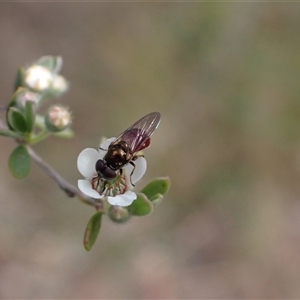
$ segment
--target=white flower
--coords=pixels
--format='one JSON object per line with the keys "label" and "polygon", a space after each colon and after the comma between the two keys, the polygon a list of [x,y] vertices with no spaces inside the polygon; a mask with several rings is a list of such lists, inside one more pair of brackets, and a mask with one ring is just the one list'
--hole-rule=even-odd
{"label": "white flower", "polygon": [[99,153],[96,149],[88,148],[84,149],[79,155],[77,161],[77,165],[78,169],[85,179],[78,180],[78,187],[83,193],[93,198],[100,199],[106,199],[111,205],[128,206],[137,198],[136,194],[130,190],[133,187],[131,183],[135,184],[144,174],[147,168],[145,157],[139,157],[134,161],[135,169],[132,175],[133,166],[129,163],[123,167],[122,174],[117,171],[117,177],[114,179],[109,181],[99,177],[95,168],[96,163],[99,159],[103,159],[111,142],[115,140],[115,138],[110,138],[100,145]]}
{"label": "white flower", "polygon": [[51,87],[53,80],[53,74],[46,68],[42,66],[38,65],[33,65],[25,71],[25,75],[24,79],[27,86],[37,91],[43,91],[48,89]]}

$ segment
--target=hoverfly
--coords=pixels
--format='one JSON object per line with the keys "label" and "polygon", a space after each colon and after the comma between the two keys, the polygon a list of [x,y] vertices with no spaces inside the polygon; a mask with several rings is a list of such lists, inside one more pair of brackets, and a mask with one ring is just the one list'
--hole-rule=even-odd
{"label": "hoverfly", "polygon": [[138,152],[150,146],[150,137],[155,130],[158,126],[161,120],[161,116],[159,112],[152,112],[143,117],[136,122],[128,128],[118,137],[110,144],[104,157],[104,158],[97,161],[95,166],[98,177],[107,180],[111,180],[117,177],[118,170],[122,176],[122,168],[129,163],[134,167],[130,175],[130,180],[132,185],[134,186],[131,180],[131,177],[135,169],[134,161],[139,157]]}

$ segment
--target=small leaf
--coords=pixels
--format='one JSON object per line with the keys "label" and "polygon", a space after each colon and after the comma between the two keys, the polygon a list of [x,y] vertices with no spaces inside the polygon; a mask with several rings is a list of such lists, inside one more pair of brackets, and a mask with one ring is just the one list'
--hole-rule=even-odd
{"label": "small leaf", "polygon": [[24,83],[23,84],[24,73],[24,69],[22,68],[20,68],[17,73],[14,85],[14,91],[15,91],[20,87],[22,87]]}
{"label": "small leaf", "polygon": [[169,189],[170,185],[170,181],[169,177],[161,177],[155,179],[146,185],[141,191],[141,193],[145,194],[150,201],[155,200],[156,195],[159,194],[164,195]]}
{"label": "small leaf", "polygon": [[102,214],[104,213],[100,212],[98,212],[92,216],[88,223],[85,231],[83,243],[86,250],[89,251],[93,246],[96,240],[100,230],[101,224]]}
{"label": "small leaf", "polygon": [[24,133],[25,132],[27,131],[27,127],[25,119],[20,110],[14,107],[10,107],[8,110],[7,115],[7,121],[9,125],[13,130]]}
{"label": "small leaf", "polygon": [[27,132],[31,132],[32,131],[35,120],[35,103],[32,101],[26,101],[25,106],[25,117],[27,128]]}
{"label": "small leaf", "polygon": [[23,178],[27,176],[30,170],[31,160],[31,159],[26,148],[22,145],[21,145],[14,149],[14,150],[10,155],[8,163],[10,171],[14,177],[19,178]]}
{"label": "small leaf", "polygon": [[138,216],[143,216],[151,214],[153,210],[153,205],[151,201],[143,194],[142,193],[138,193],[137,195],[137,199],[133,201],[133,202],[128,208],[129,212],[133,215]]}
{"label": "small leaf", "polygon": [[23,87],[19,86],[15,91],[12,96],[9,102],[8,107],[15,106],[17,101],[18,97],[24,93],[26,91],[28,91],[28,89]]}

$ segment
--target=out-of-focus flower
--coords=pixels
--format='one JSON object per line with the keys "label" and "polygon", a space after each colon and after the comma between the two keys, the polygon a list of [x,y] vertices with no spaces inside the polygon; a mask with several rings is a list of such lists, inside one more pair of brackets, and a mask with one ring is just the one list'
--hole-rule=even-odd
{"label": "out-of-focus flower", "polygon": [[27,86],[32,89],[38,92],[41,92],[50,88],[51,88],[53,80],[53,75],[50,71],[50,70],[45,67],[38,65],[32,65],[32,66],[28,68],[25,72],[24,77],[24,81]]}
{"label": "out-of-focus flower", "polygon": [[39,65],[33,65],[25,70],[24,77],[24,82],[27,87],[37,92],[44,92],[51,91],[55,94],[58,95],[64,92],[68,89],[68,83],[64,77],[52,72],[47,68],[43,66]]}

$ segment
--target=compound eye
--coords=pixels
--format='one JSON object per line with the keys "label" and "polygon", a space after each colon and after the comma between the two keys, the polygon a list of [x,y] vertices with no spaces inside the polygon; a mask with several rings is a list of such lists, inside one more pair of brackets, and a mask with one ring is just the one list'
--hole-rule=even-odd
{"label": "compound eye", "polygon": [[95,169],[98,175],[99,176],[108,180],[112,180],[112,179],[116,178],[117,175],[115,171],[109,167],[107,166],[106,162],[100,159],[96,162],[95,167]]}
{"label": "compound eye", "polygon": [[105,164],[103,160],[98,160],[95,165],[95,169],[98,175],[101,175],[105,168],[106,168]]}
{"label": "compound eye", "polygon": [[115,171],[108,167],[105,167],[102,172],[103,177],[108,180],[110,180],[116,178],[117,175]]}

